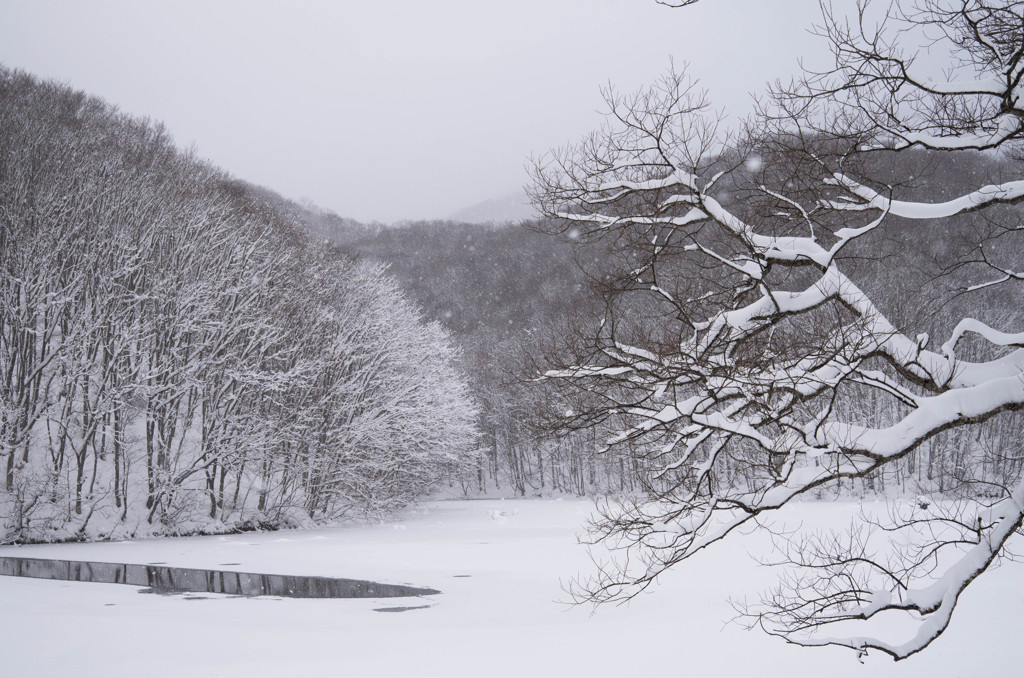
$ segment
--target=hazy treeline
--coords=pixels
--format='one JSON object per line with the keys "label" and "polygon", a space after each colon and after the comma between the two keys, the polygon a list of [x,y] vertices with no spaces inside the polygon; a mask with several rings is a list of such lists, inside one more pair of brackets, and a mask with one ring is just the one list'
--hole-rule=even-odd
{"label": "hazy treeline", "polygon": [[[534,381],[542,369],[543,357],[556,354],[594,328],[604,304],[614,299],[631,266],[626,242],[584,242],[572,237],[555,238],[544,232],[544,224],[492,225],[418,221],[391,229],[338,223],[333,230],[311,226],[319,235],[331,238],[369,260],[386,262],[406,290],[461,343],[474,394],[481,406],[480,423],[484,452],[477,467],[464,470],[459,480],[467,493],[494,489],[522,494],[557,491],[585,494],[640,490],[658,482],[643,449],[599,453],[615,425],[590,427],[585,433],[559,424],[576,404],[562,400],[549,383]],[[931,328],[935,337],[949,333],[951,318],[980,314],[978,308],[1019,308],[1010,298],[1017,290],[1002,288],[957,295],[985,275],[970,265],[972,247],[964,245],[987,231],[981,215],[963,215],[950,233],[950,223],[943,224],[943,238],[921,238],[921,232],[935,226],[905,222],[865,239],[854,260],[845,263],[865,289],[885,304],[885,311],[896,323]],[[1008,415],[987,423],[971,435],[949,431],[929,441],[895,465],[834,492],[951,491],[959,486],[957,478],[981,470],[995,483],[1015,472],[1024,457],[1024,445],[1017,434],[1021,415]],[[875,157],[876,171],[917,199],[942,200],[981,180],[997,181],[1011,169],[1002,161],[980,154],[922,154],[909,158]],[[736,209],[754,193],[740,174],[731,191],[731,208]],[[936,261],[947,258],[949,250],[966,251],[966,258],[937,273]],[[883,411],[891,405],[877,398],[861,398],[859,407]],[[905,302],[923,292],[925,298],[948,301],[918,307]],[[1008,241],[1000,257],[1019,261],[1022,254]],[[928,166],[927,180],[916,179],[909,165]],[[743,469],[724,469],[731,482],[743,482]],[[754,219],[760,206],[752,202],[745,209]],[[772,172],[799,171],[780,163]],[[973,459],[985,459],[985,469],[974,469]]]}
{"label": "hazy treeline", "polygon": [[0,71],[0,539],[189,530],[216,520],[228,525],[297,522],[388,512],[422,495],[474,455],[474,407],[465,381],[454,368],[457,352],[439,324],[427,323],[380,266],[357,262],[325,244],[316,244],[268,199],[178,149],[159,125],[125,116],[101,101],[19,72]]}
{"label": "hazy treeline", "polygon": [[538,356],[555,346],[570,325],[593,322],[598,304],[590,288],[601,280],[603,253],[567,239],[554,238],[530,224],[495,225],[437,221],[408,223],[393,228],[342,228],[327,235],[364,259],[383,262],[430,317],[438,319],[462,347],[464,366],[480,409],[478,421],[482,451],[477,463],[466,467],[453,480],[457,490],[469,494],[484,492],[524,495],[555,492],[581,495],[636,490],[643,472],[636,460],[616,455],[595,454],[602,442],[591,433],[556,431],[546,425],[553,403],[546,384],[538,381]]}

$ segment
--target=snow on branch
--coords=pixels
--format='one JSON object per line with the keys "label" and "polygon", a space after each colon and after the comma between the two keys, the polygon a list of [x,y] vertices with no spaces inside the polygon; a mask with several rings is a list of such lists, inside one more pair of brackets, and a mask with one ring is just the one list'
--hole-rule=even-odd
{"label": "snow on branch", "polygon": [[[992,565],[1007,543],[1024,524],[1024,482],[1020,482],[1002,501],[987,510],[945,521],[948,535],[941,537],[934,550],[906,565],[883,564],[870,554],[861,534],[847,543],[822,543],[820,539],[801,542],[801,553],[788,547],[787,556],[792,564],[816,573],[791,576],[764,601],[765,611],[752,613],[749,609],[743,611],[768,632],[800,645],[817,646],[837,645],[851,648],[863,654],[874,648],[898,660],[907,658],[925,649],[948,628],[960,596],[973,581]],[[894,641],[878,635],[847,633],[857,628],[872,629],[875,621],[883,621],[896,613],[912,614],[916,629],[903,641]],[[879,587],[867,583],[851,590],[843,580],[848,578],[863,581],[870,572]],[[933,565],[923,567],[940,552],[950,552],[940,559],[944,570],[935,575]],[[899,526],[901,532],[921,526],[919,518]],[[822,630],[833,629],[843,635],[823,635]]]}
{"label": "snow on branch", "polygon": [[952,200],[939,203],[909,202],[891,199],[839,172],[833,175],[834,184],[842,187],[860,199],[856,201],[836,199],[824,201],[824,205],[832,209],[858,211],[872,209],[885,211],[895,216],[910,219],[942,219],[977,210],[995,204],[1015,204],[1024,200],[1024,181],[1020,180],[997,185],[986,186]]}

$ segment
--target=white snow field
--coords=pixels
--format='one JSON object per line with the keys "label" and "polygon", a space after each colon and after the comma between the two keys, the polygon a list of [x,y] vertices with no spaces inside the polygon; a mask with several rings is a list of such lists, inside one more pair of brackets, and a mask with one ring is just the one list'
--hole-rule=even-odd
{"label": "white snow field", "polygon": [[[746,553],[763,542],[736,538],[672,571],[653,590],[627,605],[597,609],[566,606],[559,580],[591,568],[587,553],[574,539],[592,506],[584,500],[437,501],[393,524],[243,535],[0,548],[0,555],[170,565],[256,572],[335,576],[434,587],[443,593],[425,598],[324,600],[232,597],[217,595],[140,595],[138,588],[121,585],[50,581],[0,576],[0,676],[31,676],[245,676],[335,676],[709,676],[927,676],[932,677],[1018,675],[1024,626],[1024,567],[1008,564],[976,581],[963,596],[951,627],[930,649],[897,665],[879,652],[866,658],[863,666],[848,649],[802,649],[724,621],[734,616],[726,598],[755,595],[774,579],[771,569],[757,566]],[[785,519],[811,525],[845,525],[859,505],[848,503],[800,503],[786,508]],[[418,605],[430,608],[385,614],[374,609]]]}

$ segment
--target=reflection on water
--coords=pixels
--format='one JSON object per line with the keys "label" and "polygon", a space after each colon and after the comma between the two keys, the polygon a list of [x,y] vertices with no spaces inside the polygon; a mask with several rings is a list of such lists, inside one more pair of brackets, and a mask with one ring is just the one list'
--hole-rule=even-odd
{"label": "reflection on water", "polygon": [[171,567],[155,565],[143,565],[27,558],[0,557],[0,575],[71,581],[124,584],[149,588],[161,592],[217,593],[246,596],[272,596],[296,598],[384,598],[432,595],[440,592],[432,589],[379,583],[361,580],[285,575],[274,575]]}

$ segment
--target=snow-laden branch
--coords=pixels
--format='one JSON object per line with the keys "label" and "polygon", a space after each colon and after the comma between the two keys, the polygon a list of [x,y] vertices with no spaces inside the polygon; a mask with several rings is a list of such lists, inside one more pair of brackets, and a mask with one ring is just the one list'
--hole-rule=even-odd
{"label": "snow-laden branch", "polygon": [[980,126],[976,131],[967,131],[939,134],[922,131],[904,131],[894,127],[882,127],[899,141],[881,146],[896,148],[918,146],[933,150],[949,151],[964,150],[987,150],[996,148],[1020,136],[1022,131],[1020,119],[1015,116],[1005,115],[998,120],[997,124],[987,129]]}
{"label": "snow-laden branch", "polygon": [[1024,480],[999,503],[977,516],[977,539],[974,545],[958,551],[953,562],[947,563],[945,571],[930,582],[917,582],[914,588],[899,587],[895,596],[889,589],[862,591],[859,595],[864,603],[829,612],[812,625],[819,628],[835,624],[852,622],[867,623],[894,611],[915,613],[918,627],[911,637],[901,642],[894,642],[879,636],[863,635],[828,636],[803,634],[798,638],[792,637],[792,628],[776,627],[769,630],[803,645],[814,646],[838,645],[852,648],[860,652],[877,649],[897,659],[904,659],[923,650],[948,628],[960,596],[972,582],[986,570],[1000,554],[1007,543],[1024,524]]}
{"label": "snow-laden branch", "polygon": [[997,185],[989,185],[954,199],[938,203],[931,203],[893,200],[841,173],[836,172],[833,176],[834,184],[842,187],[861,200],[828,200],[823,203],[831,209],[851,211],[878,210],[907,219],[942,219],[968,212],[975,211],[994,204],[1015,204],[1024,200],[1024,181],[1020,180]]}

